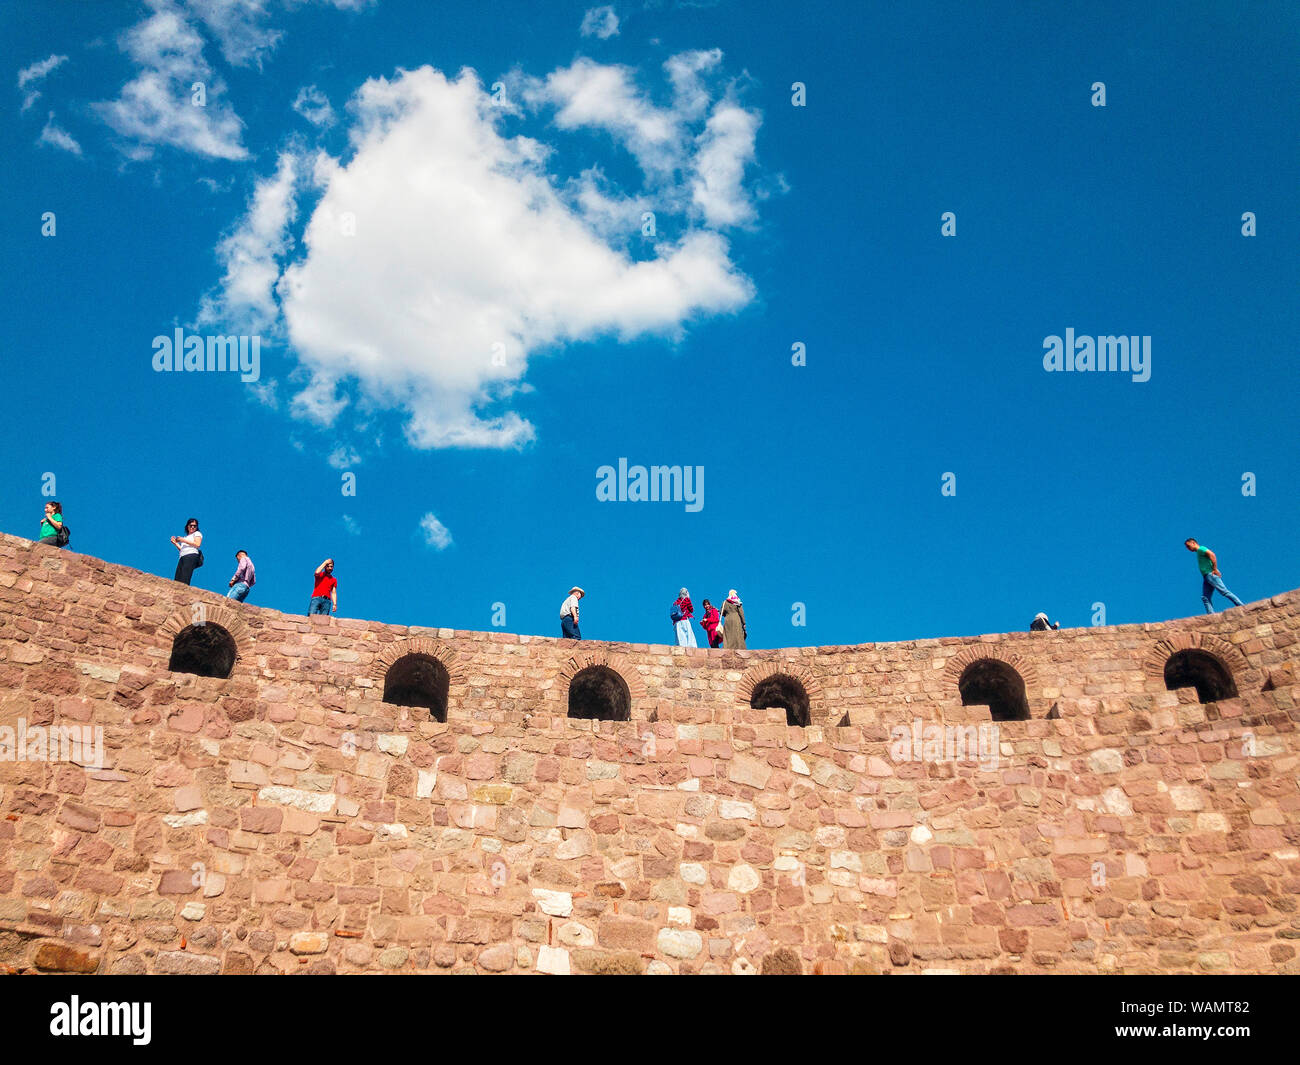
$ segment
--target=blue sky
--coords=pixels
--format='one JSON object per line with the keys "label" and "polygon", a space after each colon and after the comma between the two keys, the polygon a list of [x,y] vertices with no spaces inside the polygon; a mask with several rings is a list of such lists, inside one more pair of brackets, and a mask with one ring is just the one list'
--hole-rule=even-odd
{"label": "blue sky", "polygon": [[[194,583],[224,591],[237,547],[251,551],[260,577],[249,603],[305,613],[314,566],[334,555],[344,616],[484,630],[503,614],[507,631],[557,635],[559,603],[573,582],[586,587],[582,627],[589,638],[668,643],[668,607],[681,584],[717,602],[734,586],[745,601],[753,646],[840,644],[1023,629],[1039,609],[1068,626],[1148,621],[1199,613],[1199,574],[1180,541],[1193,534],[1218,552],[1227,584],[1247,602],[1299,586],[1300,452],[1296,445],[1298,23],[1295,5],[1028,5],[764,3],[428,3],[403,0],[182,0],[81,5],[70,20],[50,4],[15,0],[0,10],[0,42],[10,81],[2,137],[7,414],[0,425],[0,529],[34,538],[50,472],[78,550],[170,577],[185,517],[201,518],[207,562]],[[1077,334],[1150,336],[1151,375],[1046,372],[1044,339]],[[703,467],[703,504],[598,501],[599,467],[628,464]],[[259,375],[155,372],[154,337],[258,336]]]}

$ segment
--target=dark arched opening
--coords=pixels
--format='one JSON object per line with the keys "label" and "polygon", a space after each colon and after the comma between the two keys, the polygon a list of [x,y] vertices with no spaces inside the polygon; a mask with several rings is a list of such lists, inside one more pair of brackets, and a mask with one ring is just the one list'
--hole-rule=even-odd
{"label": "dark arched opening", "polygon": [[420,653],[409,653],[398,659],[385,673],[383,702],[395,705],[428,709],[432,718],[440,722],[447,721],[448,697],[450,682],[449,671],[443,663],[431,655]]}
{"label": "dark arched opening", "polygon": [[627,683],[616,671],[606,666],[594,665],[582,669],[570,681],[568,697],[568,717],[575,718],[614,721],[630,721],[631,697]]}
{"label": "dark arched opening", "polygon": [[238,654],[235,640],[225,628],[213,622],[205,622],[187,625],[174,638],[168,669],[173,672],[188,673],[222,679],[230,676]]}
{"label": "dark arched opening", "polygon": [[1012,666],[998,659],[984,658],[971,663],[961,674],[958,685],[963,705],[988,705],[993,721],[1028,720],[1030,713],[1025,684],[1022,677]]}
{"label": "dark arched opening", "polygon": [[1226,665],[1217,656],[1202,650],[1182,650],[1171,655],[1164,666],[1164,677],[1167,689],[1172,690],[1194,686],[1200,703],[1214,702],[1238,696],[1238,690]]}
{"label": "dark arched opening", "polygon": [[766,678],[755,685],[750,702],[751,707],[758,709],[778,707],[786,709],[787,725],[805,727],[810,724],[810,701],[804,685],[796,678],[784,673],[777,673]]}

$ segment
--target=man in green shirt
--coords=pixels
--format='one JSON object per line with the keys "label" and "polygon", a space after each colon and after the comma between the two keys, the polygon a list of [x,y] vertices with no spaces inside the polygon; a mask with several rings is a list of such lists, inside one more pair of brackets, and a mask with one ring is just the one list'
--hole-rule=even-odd
{"label": "man in green shirt", "polygon": [[1203,578],[1202,599],[1207,613],[1214,613],[1211,603],[1211,597],[1214,591],[1218,591],[1235,605],[1240,606],[1244,604],[1226,587],[1217,566],[1217,558],[1212,550],[1199,544],[1194,538],[1188,538],[1185,542],[1185,547],[1196,554],[1199,570]]}

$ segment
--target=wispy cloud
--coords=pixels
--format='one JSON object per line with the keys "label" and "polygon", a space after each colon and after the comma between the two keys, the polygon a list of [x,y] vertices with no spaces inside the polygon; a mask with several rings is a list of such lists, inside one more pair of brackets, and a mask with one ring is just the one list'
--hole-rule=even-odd
{"label": "wispy cloud", "polygon": [[217,257],[225,269],[219,291],[205,297],[199,316],[199,324],[235,323],[250,332],[274,332],[279,312],[275,297],[275,288],[280,272],[279,260],[291,246],[289,228],[297,213],[295,188],[308,162],[291,150],[281,154],[276,175],[256,181],[247,212],[236,227],[222,239],[216,250]]}
{"label": "wispy cloud", "polygon": [[336,446],[327,459],[328,464],[337,470],[346,470],[360,461],[360,456],[353,448],[341,444]]}
{"label": "wispy cloud", "polygon": [[26,112],[41,95],[40,91],[32,87],[44,80],[48,75],[68,60],[68,55],[52,55],[44,60],[38,61],[19,71],[17,82],[19,90],[26,90],[21,110]]}
{"label": "wispy cloud", "polygon": [[311,124],[320,128],[327,128],[335,123],[336,115],[326,95],[314,85],[302,87],[292,104],[293,109]]}
{"label": "wispy cloud", "polygon": [[124,34],[120,45],[138,67],[136,76],[123,87],[117,99],[94,105],[105,122],[126,141],[125,153],[134,158],[148,158],[156,145],[166,145],[210,157],[239,161],[249,156],[241,141],[243,124],[224,98],[225,86],[203,56],[204,39],[171,0],[148,0],[153,14]]}
{"label": "wispy cloud", "polygon": [[47,122],[40,135],[38,143],[47,144],[78,156],[83,154],[81,146],[71,135],[56,124],[53,111],[49,113]]}
{"label": "wispy cloud", "polygon": [[585,12],[580,28],[581,35],[585,37],[595,36],[601,39],[607,39],[619,33],[619,20],[613,6],[605,5],[590,9]]}
{"label": "wispy cloud", "polygon": [[452,542],[452,537],[448,529],[430,512],[424,515],[420,522],[420,527],[427,545],[439,551],[446,549]]}

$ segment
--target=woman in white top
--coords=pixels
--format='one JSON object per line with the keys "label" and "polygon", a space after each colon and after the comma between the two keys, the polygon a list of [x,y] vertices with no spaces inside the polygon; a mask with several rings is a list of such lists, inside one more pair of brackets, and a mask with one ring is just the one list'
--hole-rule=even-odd
{"label": "woman in white top", "polygon": [[202,565],[201,549],[202,537],[197,519],[189,518],[186,524],[186,535],[181,537],[173,536],[169,539],[179,552],[178,562],[174,579],[189,586],[194,569]]}

